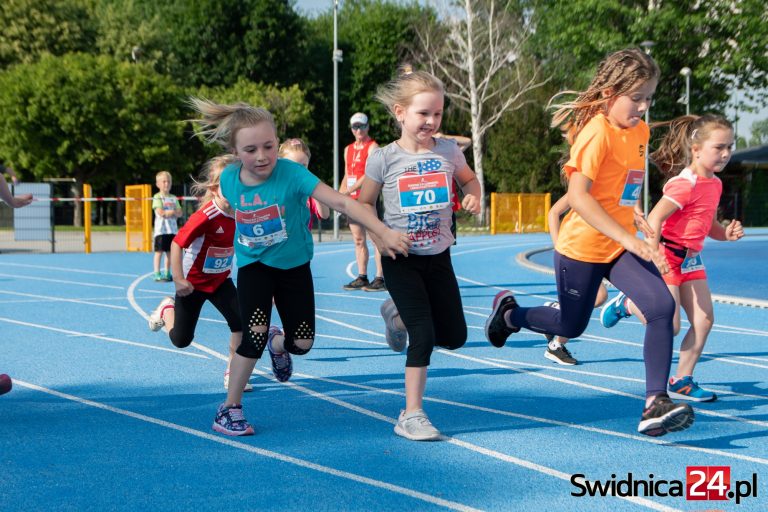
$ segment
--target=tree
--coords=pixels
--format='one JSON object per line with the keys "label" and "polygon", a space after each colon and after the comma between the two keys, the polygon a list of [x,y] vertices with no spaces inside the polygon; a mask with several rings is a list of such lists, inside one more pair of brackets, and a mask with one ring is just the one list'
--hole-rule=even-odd
{"label": "tree", "polygon": [[150,179],[158,169],[167,169],[177,173],[191,165],[185,149],[188,145],[183,136],[181,92],[170,79],[153,72],[150,67],[118,61],[110,57],[79,54],[71,54],[61,57],[45,55],[35,63],[18,65],[0,74],[0,151],[15,167],[32,174],[38,179],[49,177],[71,177],[76,179],[78,191],[82,194],[82,184],[90,181],[94,186]]}
{"label": "tree", "polygon": [[12,64],[34,62],[44,54],[62,55],[69,52],[80,51],[89,51],[95,39],[95,28],[92,22],[91,14],[86,0],[3,0],[0,6],[0,70]]}
{"label": "tree", "polygon": [[529,101],[529,93],[542,86],[546,81],[541,79],[537,63],[528,57],[525,50],[530,28],[523,16],[512,8],[512,3],[493,0],[462,0],[460,9],[443,9],[441,14],[442,22],[424,24],[417,30],[421,52],[421,60],[427,64],[431,72],[442,78],[447,84],[447,94],[459,108],[469,113],[470,117],[475,171],[481,186],[481,205],[480,223],[485,221],[485,185],[483,161],[483,139],[486,132],[500,120],[504,114],[520,108]]}
{"label": "tree", "polygon": [[274,115],[278,137],[304,137],[313,126],[312,113],[312,106],[306,101],[304,92],[296,85],[285,88],[279,88],[273,85],[257,84],[242,78],[230,87],[201,87],[197,93],[201,97],[222,103],[244,102],[255,106],[259,106],[267,109]]}
{"label": "tree", "polygon": [[763,145],[768,144],[768,118],[763,120],[755,121],[751,124],[751,135],[749,143],[750,147]]}

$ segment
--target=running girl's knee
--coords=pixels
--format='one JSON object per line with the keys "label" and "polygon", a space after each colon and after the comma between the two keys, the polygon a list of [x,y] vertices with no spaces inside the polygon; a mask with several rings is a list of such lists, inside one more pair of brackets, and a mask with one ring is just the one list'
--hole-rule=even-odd
{"label": "running girl's knee", "polygon": [[241,342],[235,353],[247,358],[257,359],[261,356],[266,346],[268,335],[268,317],[262,310],[255,310],[248,319],[248,328],[244,330]]}
{"label": "running girl's knee", "polygon": [[173,345],[178,348],[186,348],[191,344],[193,340],[193,336],[183,333],[179,332],[179,330],[174,328],[170,330],[168,334]]}
{"label": "running girl's knee", "polygon": [[635,306],[639,307],[643,314],[647,323],[665,317],[673,318],[675,313],[676,305],[675,301],[671,294],[667,292],[668,293],[659,293],[654,296],[652,301],[647,301],[642,308],[635,302]]}
{"label": "running girl's knee", "polygon": [[314,329],[308,322],[302,322],[296,331],[293,336],[286,336],[285,345],[286,351],[292,354],[299,355],[304,355],[310,351],[314,343]]}

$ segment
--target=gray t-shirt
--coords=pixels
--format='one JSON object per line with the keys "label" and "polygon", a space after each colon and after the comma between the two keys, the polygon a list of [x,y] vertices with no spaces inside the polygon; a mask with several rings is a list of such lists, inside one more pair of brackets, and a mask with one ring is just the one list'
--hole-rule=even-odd
{"label": "gray t-shirt", "polygon": [[454,238],[450,230],[452,219],[452,186],[455,171],[466,166],[466,159],[454,140],[437,138],[433,149],[428,152],[415,154],[405,151],[395,142],[376,150],[369,155],[366,166],[366,177],[382,185],[385,224],[395,230],[407,233],[412,243],[410,252],[419,255],[432,255],[441,253],[453,244]]}

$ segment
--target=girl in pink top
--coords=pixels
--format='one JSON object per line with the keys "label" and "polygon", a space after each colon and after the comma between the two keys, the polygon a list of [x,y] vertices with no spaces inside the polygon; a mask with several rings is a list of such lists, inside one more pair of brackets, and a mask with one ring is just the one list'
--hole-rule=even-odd
{"label": "girl in pink top", "polygon": [[[680,305],[684,309],[691,326],[683,339],[676,374],[669,379],[668,392],[674,398],[702,402],[717,400],[715,393],[701,389],[693,379],[692,375],[714,321],[712,300],[701,252],[706,236],[723,241],[735,241],[743,236],[743,228],[739,220],[732,220],[725,228],[717,221],[716,214],[723,186],[716,174],[723,170],[730,158],[734,141],[733,126],[724,118],[714,115],[686,115],[669,122],[669,131],[658,150],[649,156],[656,165],[669,179],[663,190],[663,197],[649,214],[648,223],[656,235],[650,239],[653,245],[663,244],[670,271],[663,277],[677,305],[673,323],[675,335],[680,331]],[[621,308],[625,314],[634,314],[644,321],[643,316],[628,299],[617,297],[611,307]]]}

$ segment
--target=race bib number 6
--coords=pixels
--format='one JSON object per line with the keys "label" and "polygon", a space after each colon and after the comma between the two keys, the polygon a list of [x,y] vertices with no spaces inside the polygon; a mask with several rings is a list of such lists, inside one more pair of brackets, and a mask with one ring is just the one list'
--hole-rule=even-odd
{"label": "race bib number 6", "polygon": [[283,241],[287,239],[287,233],[280,212],[278,205],[272,205],[267,207],[252,211],[236,210],[236,224],[239,235],[238,242],[249,247],[267,247]]}
{"label": "race bib number 6", "polygon": [[440,172],[418,175],[408,175],[402,176],[397,180],[400,200],[401,213],[412,213],[439,210],[450,205],[450,190],[447,173]]}

